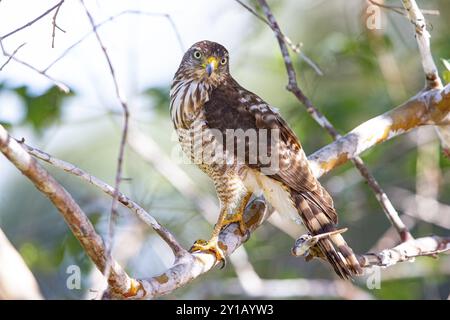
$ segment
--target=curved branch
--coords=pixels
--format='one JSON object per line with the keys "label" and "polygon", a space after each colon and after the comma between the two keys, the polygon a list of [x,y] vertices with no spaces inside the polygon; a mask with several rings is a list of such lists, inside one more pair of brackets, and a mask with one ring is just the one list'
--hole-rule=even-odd
{"label": "curved branch", "polygon": [[[137,280],[140,284],[139,289],[132,298],[137,299],[149,299],[168,294],[177,289],[187,284],[199,276],[209,271],[218,264],[214,253],[204,252],[196,252],[191,254],[187,254],[177,258],[173,266],[160,275],[145,279]],[[219,245],[227,257],[244,243],[248,239],[240,234],[238,224],[231,224],[221,231],[219,238]],[[247,208],[244,215],[244,220],[249,231],[252,232],[264,222],[270,214],[264,201],[256,198]]]}
{"label": "curved branch", "polygon": [[96,232],[92,224],[82,210],[67,191],[25,150],[21,146],[21,145],[8,135],[7,131],[0,124],[0,150],[10,162],[26,176],[35,186],[40,191],[48,198],[63,216],[74,235],[78,240],[88,255],[100,270],[104,270],[107,261],[111,261],[111,270],[108,278],[108,282],[112,288],[121,292],[126,293],[133,289],[133,283],[126,273],[117,262],[108,258],[104,243],[102,239]]}
{"label": "curved branch", "polygon": [[[74,175],[93,185],[112,197],[114,196],[114,188],[110,185],[80,168],[66,161],[58,159],[47,153],[36,148],[29,146],[23,141],[19,141],[20,145],[31,155],[69,173]],[[163,226],[156,221],[156,219],[148,213],[139,205],[121,192],[119,192],[118,201],[123,205],[128,208],[140,219],[154,230],[171,248],[175,256],[182,255],[185,251],[180,245],[173,234]]]}
{"label": "curved branch", "polygon": [[385,141],[423,125],[443,125],[450,124],[450,83],[442,89],[436,89],[420,93],[403,104],[396,108],[365,122],[343,136],[309,156],[310,165],[316,177],[319,177],[351,159],[377,144]]}
{"label": "curved branch", "polygon": [[378,253],[374,254],[371,253],[360,256],[359,259],[361,266],[365,267],[374,266],[388,267],[400,262],[410,261],[414,261],[414,258],[420,256],[434,256],[439,253],[447,252],[450,248],[450,237],[429,236],[429,237],[418,238],[404,242],[397,246],[391,249],[385,249]]}

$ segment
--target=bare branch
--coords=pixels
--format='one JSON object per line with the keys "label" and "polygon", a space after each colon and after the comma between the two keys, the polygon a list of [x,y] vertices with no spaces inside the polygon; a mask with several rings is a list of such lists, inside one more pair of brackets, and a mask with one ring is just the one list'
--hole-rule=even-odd
{"label": "bare branch", "polygon": [[12,60],[15,55],[26,43],[23,43],[19,46],[18,46],[8,58],[4,64],[0,67],[0,71],[2,71],[5,66]]}
{"label": "bare branch", "polygon": [[55,34],[56,28],[57,28],[61,31],[65,33],[65,30],[62,29],[57,25],[56,20],[57,16],[62,5],[64,1],[61,1],[60,5],[57,8],[52,19],[52,48],[54,48]]}
{"label": "bare branch", "polygon": [[[438,88],[442,88],[442,82],[439,76],[437,67],[436,66],[431,51],[430,40],[431,36],[427,29],[427,24],[422,12],[418,6],[415,0],[402,0],[403,6],[407,12],[407,16],[415,28],[415,36],[421,57],[422,66],[425,74],[426,83],[425,84],[425,90],[429,90]],[[443,148],[443,153],[450,159],[450,125],[435,126]]]}
{"label": "bare branch", "polygon": [[88,255],[100,270],[104,270],[107,261],[111,261],[111,266],[108,278],[108,282],[113,290],[124,294],[133,293],[137,290],[134,282],[125,272],[120,265],[109,257],[104,245],[102,238],[96,233],[94,227],[85,214],[72,197],[35,159],[23,149],[21,145],[8,135],[7,131],[0,124],[0,150],[12,164],[24,174],[35,186],[40,191],[48,198],[58,210],[64,218],[75,236],[78,240]]}
{"label": "bare branch", "polygon": [[[209,271],[218,264],[214,253],[210,252],[196,252],[183,256],[176,260],[174,265],[163,273],[157,276],[151,278],[138,280],[143,290],[138,290],[132,298],[139,299],[149,299],[168,294],[192,281],[199,276]],[[222,230],[219,236],[219,244],[227,257],[234,251],[247,239],[240,234],[237,224],[231,224]],[[267,212],[265,202],[260,200],[254,200],[247,208],[244,216],[247,227],[251,233],[267,218]]]}
{"label": "bare branch", "polygon": [[[299,55],[318,75],[323,76],[323,72],[315,62],[305,54],[303,52],[300,48],[301,48],[302,44],[294,44],[290,38],[285,35],[279,31],[282,36],[283,40],[291,49],[293,51]],[[270,23],[266,18],[262,16],[258,13],[252,8],[240,0],[234,0],[238,3],[252,14],[261,21],[270,27]]]}
{"label": "bare branch", "polygon": [[[283,35],[274,16],[265,0],[258,0],[268,20],[269,25],[275,34],[283,57],[289,81],[287,86],[287,90],[293,93],[296,97],[306,108],[308,112],[316,122],[328,132],[335,140],[341,137],[335,128],[328,120],[313,104],[309,98],[304,95],[298,84],[295,70],[286,45],[283,39]],[[403,223],[394,207],[384,191],[365,165],[362,159],[355,155],[351,160],[364,178],[368,181],[368,185],[373,191],[383,210],[388,218],[395,227],[399,234],[401,240],[403,241],[413,238],[404,223]]]}
{"label": "bare branch", "polygon": [[111,16],[95,25],[95,28],[88,32],[78,40],[71,45],[62,52],[59,56],[43,69],[44,72],[48,70],[55,64],[69,53],[75,47],[82,42],[92,34],[94,29],[97,30],[105,24],[125,15],[131,14],[134,15],[141,15],[153,17],[162,17],[168,20],[174,32],[176,37],[179,44],[180,49],[184,54],[184,46],[181,38],[180,33],[174,21],[170,15],[166,13],[157,13],[141,11],[133,10],[124,10],[113,16]]}
{"label": "bare branch", "polygon": [[442,82],[439,76],[437,68],[435,64],[431,53],[430,40],[431,36],[427,29],[426,22],[424,17],[415,0],[401,0],[404,8],[406,10],[408,18],[415,27],[415,33],[418,46],[421,57],[422,64],[426,77],[426,90],[442,87]]}
{"label": "bare branch", "polygon": [[410,131],[420,126],[446,124],[450,123],[450,84],[441,90],[437,89],[420,93],[403,104],[394,109],[365,122],[332,143],[315,152],[307,158],[310,160],[311,168],[317,178],[356,156],[375,145],[390,139],[396,136]]}
{"label": "bare branch", "polygon": [[83,0],[80,0],[85,10],[85,12],[89,20],[102,51],[107,62],[112,79],[114,84],[116,96],[123,110],[123,123],[122,132],[117,161],[117,165],[115,181],[115,189],[111,209],[109,228],[109,235],[107,243],[109,252],[113,248],[114,230],[115,221],[118,215],[117,211],[118,209],[118,201],[120,184],[122,179],[122,167],[126,142],[127,140],[129,117],[129,108],[120,90],[114,69],[106,48],[102,41],[100,36],[96,28],[96,25],[92,16],[85,4]]}
{"label": "bare branch", "polygon": [[54,6],[47,10],[36,18],[22,26],[2,36],[0,36],[0,40],[3,40],[12,35],[28,27],[29,27],[47,15],[51,12],[56,9],[58,10],[65,0],[62,0],[59,2]]}
{"label": "bare branch", "polygon": [[433,257],[437,254],[447,252],[450,248],[450,237],[429,236],[429,237],[418,238],[404,242],[391,249],[386,249],[376,254],[366,254],[358,258],[362,267],[377,266],[388,267],[400,262],[413,261],[415,257],[424,256],[431,256]]}
{"label": "bare branch", "polygon": [[22,60],[17,58],[14,54],[9,54],[5,49],[2,41],[0,37],[0,47],[4,56],[10,58],[7,60],[13,60],[25,66],[42,75],[52,82],[62,91],[67,94],[67,93],[71,92],[68,86],[62,82],[58,80],[57,80],[50,76],[44,71],[40,70],[28,63]]}
{"label": "bare branch", "polygon": [[[112,197],[114,196],[114,188],[105,182],[81,169],[73,164],[56,158],[49,154],[36,148],[29,146],[22,140],[18,141],[27,152],[31,155],[52,165],[57,168],[74,175],[89,183],[103,191],[105,193]],[[174,235],[168,230],[157,222],[155,218],[148,213],[135,202],[119,191],[118,201],[128,208],[140,219],[156,231],[158,234],[171,248],[175,256],[181,256],[185,251],[177,241]]]}
{"label": "bare branch", "polygon": [[[406,215],[419,220],[450,230],[450,205],[439,202],[436,198],[415,194],[409,190],[397,187],[393,187],[390,191],[394,196],[394,200]],[[423,205],[420,209],[417,205],[417,203],[422,203]]]}

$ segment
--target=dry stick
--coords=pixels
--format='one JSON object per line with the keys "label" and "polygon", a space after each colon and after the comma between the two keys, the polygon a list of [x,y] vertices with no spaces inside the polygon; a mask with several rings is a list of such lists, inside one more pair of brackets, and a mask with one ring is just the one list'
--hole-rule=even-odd
{"label": "dry stick", "polygon": [[63,0],[57,8],[54,14],[52,21],[52,48],[54,48],[55,34],[56,28],[57,28],[64,33],[65,33],[65,30],[62,29],[57,25],[56,20],[57,16],[62,5],[64,1]]}
{"label": "dry stick", "polygon": [[[178,29],[170,14],[164,13],[157,13],[141,11],[133,10],[124,10],[113,16],[111,16],[95,25],[95,29],[98,29],[105,24],[114,20],[124,15],[130,14],[151,16],[156,17],[161,17],[166,18],[169,22],[174,32],[181,50],[184,54],[184,46]],[[61,55],[60,55],[48,65],[43,70],[44,72],[48,70],[55,64],[69,53],[69,52],[94,32],[91,30],[63,51]]]}
{"label": "dry stick", "polygon": [[[402,0],[403,6],[407,12],[407,16],[415,28],[415,36],[420,53],[422,66],[425,74],[425,90],[429,90],[438,88],[442,88],[442,82],[439,76],[438,71],[431,53],[430,40],[431,36],[427,29],[426,21],[422,13],[415,0]],[[450,125],[445,126],[437,126],[435,129],[440,139],[444,155],[450,158]]]}
{"label": "dry stick", "polygon": [[62,91],[66,94],[70,92],[70,90],[68,86],[62,82],[58,80],[57,80],[50,76],[44,71],[40,70],[28,63],[24,61],[19,59],[12,54],[9,54],[5,49],[2,41],[0,37],[0,47],[4,56],[9,58],[9,60],[13,60],[25,66],[42,75],[52,82]]}
{"label": "dry stick", "polygon": [[[60,81],[53,78],[47,74],[46,74],[45,70],[40,70],[36,68],[30,64],[24,61],[19,59],[14,56],[18,49],[17,49],[10,55],[5,49],[2,41],[8,37],[30,26],[47,15],[54,10],[57,9],[57,12],[65,0],[61,0],[59,3],[52,7],[36,18],[22,26],[0,37],[0,45],[3,55],[8,58],[6,63],[2,67],[2,68],[8,63],[13,60],[27,67],[44,76],[51,81],[61,90],[65,93],[71,92],[67,85],[66,85]],[[55,13],[54,19],[56,19],[56,15]]]}
{"label": "dry stick", "polygon": [[397,107],[373,118],[366,121],[338,139],[316,151],[308,157],[313,172],[316,177],[319,177],[338,166],[359,155],[370,148],[392,138],[410,131],[424,125],[446,125],[450,124],[450,120],[448,116],[450,113],[450,83],[442,89],[438,89],[420,93],[414,97]]}
{"label": "dry stick", "polygon": [[[303,93],[299,87],[297,82],[295,70],[285,43],[283,39],[283,35],[274,16],[265,0],[258,0],[270,24],[271,29],[275,32],[285,64],[289,80],[287,90],[293,93],[297,98],[306,108],[315,121],[325,129],[326,129],[333,138],[335,140],[341,137],[340,135],[334,127],[328,120],[312,103]],[[410,232],[402,221],[386,194],[373,176],[369,171],[361,158],[355,157],[352,161],[361,174],[367,181],[369,186],[374,192],[376,197],[390,221],[396,229],[398,231],[401,241],[412,239]]]}
{"label": "dry stick", "polygon": [[2,36],[0,36],[0,40],[3,40],[12,35],[26,28],[31,26],[33,24],[47,15],[54,10],[58,8],[62,5],[65,0],[61,0],[59,3],[52,7],[36,18],[22,26]]}
{"label": "dry stick", "polygon": [[12,60],[15,55],[26,43],[25,42],[23,43],[14,50],[12,54],[8,57],[7,61],[0,67],[0,71],[2,71],[5,66]]}
{"label": "dry stick", "polygon": [[[300,55],[310,67],[314,69],[314,70],[318,75],[323,76],[323,72],[315,62],[305,54],[303,52],[300,48],[302,46],[299,44],[294,44],[290,38],[285,35],[279,31],[283,38],[283,40],[291,49],[291,50]],[[264,17],[259,14],[252,8],[240,0],[234,0],[238,3],[256,17],[261,21],[270,27],[271,26],[268,20]]]}
{"label": "dry stick", "polygon": [[96,27],[95,23],[91,14],[87,8],[83,0],[80,0],[84,8],[94,32],[108,65],[111,76],[114,84],[116,96],[123,110],[124,121],[123,125],[118,157],[115,181],[115,189],[111,208],[111,212],[109,220],[109,234],[107,243],[109,252],[112,251],[114,236],[114,227],[118,214],[118,205],[119,189],[122,177],[122,168],[125,146],[127,138],[129,117],[129,109],[127,104],[121,94],[120,90],[113,66],[105,46],[102,41]]}
{"label": "dry stick", "polygon": [[108,282],[112,289],[126,295],[135,293],[137,288],[134,282],[120,266],[120,265],[109,257],[104,245],[102,238],[96,233],[92,224],[82,210],[67,191],[15,140],[9,136],[7,131],[0,124],[0,151],[34,184],[36,188],[44,194],[53,204],[58,210],[64,218],[75,236],[78,240],[88,255],[100,270],[104,270],[107,261],[111,260],[111,270],[108,278]]}
{"label": "dry stick", "polygon": [[[18,141],[27,152],[31,155],[52,165],[57,168],[61,169],[66,172],[74,175],[89,183],[103,191],[105,193],[113,197],[115,189],[110,185],[73,164],[63,160],[58,159],[51,155],[45,152],[26,144],[22,139]],[[119,193],[118,201],[131,210],[140,219],[156,231],[155,232],[169,245],[176,257],[183,255],[186,251],[178,242],[173,234],[163,226],[158,223],[156,219],[135,202],[122,193]]]}
{"label": "dry stick", "polygon": [[435,64],[431,53],[430,40],[431,36],[427,29],[426,21],[422,13],[415,0],[401,0],[404,7],[407,13],[408,18],[415,27],[415,33],[418,46],[421,57],[422,66],[425,73],[426,79],[426,89],[442,88],[442,82],[439,76],[437,68]]}
{"label": "dry stick", "polygon": [[414,261],[414,258],[420,256],[434,256],[440,253],[446,252],[450,250],[450,237],[441,237],[432,235],[432,236],[419,238],[406,241],[391,249],[387,249],[383,250],[379,253],[362,255],[358,258],[362,267],[375,266],[388,267],[400,262],[410,261]]}

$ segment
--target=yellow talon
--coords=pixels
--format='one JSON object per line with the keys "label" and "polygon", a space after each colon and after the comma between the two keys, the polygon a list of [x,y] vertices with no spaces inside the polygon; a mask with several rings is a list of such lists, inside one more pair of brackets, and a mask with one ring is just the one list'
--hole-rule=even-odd
{"label": "yellow talon", "polygon": [[211,252],[215,254],[216,261],[224,263],[223,264],[221,268],[221,269],[225,266],[226,262],[225,257],[223,250],[219,247],[218,242],[217,240],[211,239],[210,241],[206,241],[206,240],[201,239],[196,241],[195,241],[191,248],[189,250],[190,253],[198,251],[207,252]]}

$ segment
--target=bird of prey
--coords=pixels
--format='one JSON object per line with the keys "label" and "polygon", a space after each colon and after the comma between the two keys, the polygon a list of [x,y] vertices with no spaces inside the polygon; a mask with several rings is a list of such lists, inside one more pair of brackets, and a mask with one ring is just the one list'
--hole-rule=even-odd
{"label": "bird of prey", "polygon": [[312,237],[325,234],[315,238],[314,248],[329,262],[340,277],[347,278],[363,273],[358,260],[337,229],[337,214],[333,205],[333,200],[312,173],[306,156],[299,140],[276,109],[272,107],[255,94],[245,89],[231,76],[229,68],[229,53],[222,45],[209,41],[201,41],[196,43],[185,53],[174,77],[170,93],[170,113],[183,150],[191,160],[213,180],[220,203],[220,214],[209,241],[197,240],[190,251],[209,251],[215,253],[217,261],[224,261],[225,257],[218,243],[218,236],[223,227],[231,223],[239,223],[239,229],[244,235],[247,231],[243,217],[244,210],[252,194],[263,196],[280,213],[302,222]]}

